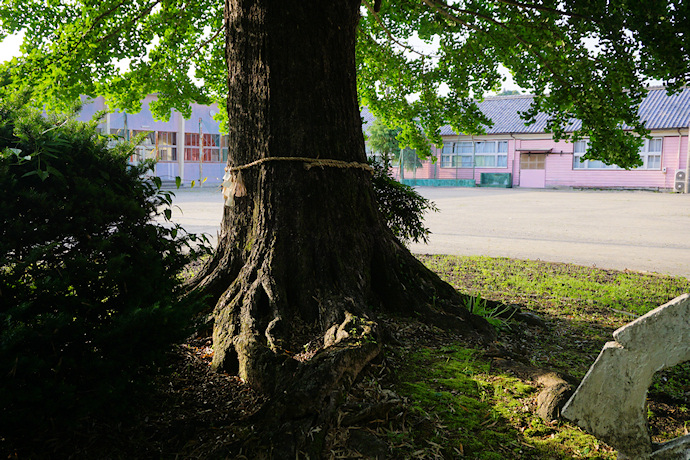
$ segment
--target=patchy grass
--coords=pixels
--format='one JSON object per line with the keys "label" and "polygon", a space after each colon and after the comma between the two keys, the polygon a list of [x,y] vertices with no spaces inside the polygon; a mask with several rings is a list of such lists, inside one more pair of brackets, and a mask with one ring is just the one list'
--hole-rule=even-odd
{"label": "patchy grass", "polygon": [[[543,320],[542,325],[528,325],[509,320],[498,323],[498,340],[488,345],[406,318],[379,317],[379,322],[396,339],[387,345],[381,358],[366,368],[340,407],[335,425],[328,431],[323,458],[460,459],[615,459],[615,451],[566,421],[545,422],[535,414],[536,397],[541,387],[507,362],[557,371],[581,379],[615,329],[690,289],[690,280],[650,274],[606,270],[562,264],[478,257],[420,256],[421,260],[461,291],[472,295],[478,313],[484,307],[478,297],[499,300],[533,312]],[[138,404],[136,414],[126,420],[101,420],[96,416],[84,419],[78,430],[57,428],[55,433],[30,433],[20,445],[0,435],[0,457],[20,458],[255,458],[257,422],[254,418],[264,401],[236,377],[210,372],[211,344],[209,337],[198,337],[174,349],[169,371],[151,369],[141,378],[151,378],[156,391]],[[690,362],[657,374],[649,394],[649,422],[653,440],[659,442],[687,433],[690,426]]]}
{"label": "patchy grass", "polygon": [[613,451],[574,427],[563,423],[547,423],[534,415],[534,399],[537,393],[537,386],[505,373],[492,371],[490,360],[483,359],[481,351],[457,343],[439,348],[425,348],[408,354],[405,360],[407,364],[400,375],[399,392],[411,403],[413,413],[434,427],[433,433],[414,429],[415,449],[423,449],[425,442],[446,458],[453,458],[452,452],[469,458],[491,459],[546,458],[550,459],[581,458],[615,458]]}
{"label": "patchy grass", "polygon": [[[387,348],[384,361],[369,370],[380,376],[378,380],[365,377],[355,389],[354,398],[358,400],[375,399],[373,392],[394,394],[402,403],[398,414],[393,410],[387,420],[373,420],[364,426],[389,442],[391,458],[449,459],[454,458],[487,459],[568,459],[573,458],[616,459],[615,451],[572,425],[561,421],[545,422],[535,415],[535,399],[539,389],[536,383],[524,380],[500,369],[481,347],[474,346],[462,338],[429,326],[397,319],[388,324],[394,326],[403,345]],[[347,441],[338,446],[332,446],[332,458],[371,458],[354,446],[346,450]]]}
{"label": "patchy grass", "polygon": [[[481,257],[420,256],[426,264],[462,292],[520,306],[533,312],[544,320],[545,326],[529,326],[508,321],[507,326],[499,329],[499,339],[488,351],[433,329],[408,335],[401,341],[404,346],[388,350],[387,358],[396,367],[392,387],[409,405],[411,425],[406,441],[394,450],[396,458],[556,459],[575,458],[612,459],[617,456],[612,449],[565,421],[544,422],[534,413],[539,388],[535,382],[521,379],[499,365],[506,358],[528,365],[557,371],[581,379],[615,329],[685,292],[690,292],[690,283],[687,279],[631,272],[622,272],[562,264]],[[690,393],[690,364],[686,363],[659,374],[650,389],[649,412],[652,437],[657,443],[686,433],[690,422],[687,406]],[[396,329],[401,335],[406,328],[397,325]]]}
{"label": "patchy grass", "polygon": [[527,308],[548,309],[556,307],[563,313],[579,314],[588,307],[607,308],[607,315],[620,311],[641,315],[690,290],[690,279],[629,271],[606,270],[569,264],[499,258],[479,257],[429,256],[420,256],[428,267],[463,292],[509,303],[519,304]]}
{"label": "patchy grass", "polygon": [[[564,420],[547,422],[536,416],[536,397],[541,389],[538,384],[516,370],[514,365],[553,370],[580,380],[594,361],[604,343],[612,339],[613,331],[636,317],[690,290],[690,283],[687,279],[632,272],[622,272],[562,264],[481,257],[419,256],[421,260],[459,290],[472,296],[467,307],[482,312],[481,297],[516,305],[537,315],[544,321],[542,325],[528,325],[509,320],[499,324],[497,341],[487,347],[429,326],[402,319],[388,319],[388,327],[401,344],[387,347],[382,363],[371,366],[349,398],[360,403],[373,400],[400,401],[400,405],[384,419],[371,420],[358,426],[339,426],[331,437],[330,458],[371,458],[366,447],[348,440],[348,433],[366,429],[388,443],[390,458],[456,459],[615,459],[616,451]],[[685,363],[657,375],[650,390],[649,403],[650,432],[654,441],[660,442],[685,434],[690,423],[690,364]]]}

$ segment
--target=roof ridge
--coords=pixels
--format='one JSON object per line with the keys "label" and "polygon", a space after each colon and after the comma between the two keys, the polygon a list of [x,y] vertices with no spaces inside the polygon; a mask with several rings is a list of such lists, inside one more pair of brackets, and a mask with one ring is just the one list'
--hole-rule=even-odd
{"label": "roof ridge", "polygon": [[[510,95],[493,95],[484,97],[482,100],[483,101],[491,99],[491,100],[502,99],[523,99],[532,98],[535,96],[532,94],[514,94]],[[481,102],[478,99],[477,102]]]}

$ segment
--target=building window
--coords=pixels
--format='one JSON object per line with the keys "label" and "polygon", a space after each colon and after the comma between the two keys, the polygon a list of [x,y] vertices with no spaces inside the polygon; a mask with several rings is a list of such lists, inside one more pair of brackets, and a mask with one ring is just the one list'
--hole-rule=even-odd
{"label": "building window", "polygon": [[111,128],[110,130],[110,134],[113,135],[115,135],[120,137],[125,138],[126,134],[124,128]]}
{"label": "building window", "polygon": [[585,154],[587,150],[588,142],[587,140],[581,140],[574,143],[573,169],[597,169],[601,170],[608,169],[622,169],[615,164],[609,165],[605,164],[602,160],[583,160],[582,158]]}
{"label": "building window", "polygon": [[203,149],[204,153],[203,162],[220,162],[220,134],[203,134]]}
{"label": "building window", "polygon": [[643,161],[643,165],[636,169],[640,169],[657,170],[661,169],[662,138],[654,138],[650,139],[645,139],[644,144],[640,153],[641,157]]}
{"label": "building window", "polygon": [[520,170],[544,170],[545,168],[546,154],[540,153],[521,153],[520,158]]}
{"label": "building window", "polygon": [[441,168],[472,168],[472,142],[463,141],[461,142],[446,142],[443,146],[441,158]]}
{"label": "building window", "polygon": [[488,167],[507,168],[507,149],[508,145],[507,141],[490,141],[482,142],[475,142],[475,163],[477,167]]}
{"label": "building window", "polygon": [[155,159],[155,132],[146,130],[131,130],[131,139],[133,140],[140,136],[144,136],[135,148],[135,153],[137,160],[141,161],[147,159]]}
{"label": "building window", "polygon": [[142,138],[141,145],[151,146],[155,144],[155,132],[146,130],[132,130],[132,139],[138,136],[144,135],[143,140]]}
{"label": "building window", "polygon": [[185,133],[185,139],[184,160],[186,161],[199,162],[199,133]]}
{"label": "building window", "polygon": [[220,152],[222,160],[222,162],[227,162],[228,156],[229,136],[225,135],[222,135],[220,139],[221,144],[220,147]]}
{"label": "building window", "polygon": [[[640,154],[643,164],[635,169],[659,170],[661,166],[662,138],[654,138],[650,139],[645,139]],[[573,165],[573,169],[622,169],[614,164],[609,166],[600,160],[584,160],[581,158],[585,155],[587,148],[587,140],[582,140],[574,143]]]}
{"label": "building window", "polygon": [[[227,136],[222,136],[218,134],[203,134],[201,139],[203,142],[203,162],[216,162],[227,161],[227,150],[228,140]],[[200,149],[200,137],[198,133],[185,133],[185,161],[198,162]]]}
{"label": "building window", "polygon": [[177,161],[177,145],[176,132],[158,132],[158,157],[159,161]]}
{"label": "building window", "polygon": [[[474,166],[481,168],[507,168],[507,161],[508,141],[476,141],[474,144]],[[460,141],[458,142],[448,142],[444,143],[441,156],[441,168],[473,168],[473,143],[470,141]]]}

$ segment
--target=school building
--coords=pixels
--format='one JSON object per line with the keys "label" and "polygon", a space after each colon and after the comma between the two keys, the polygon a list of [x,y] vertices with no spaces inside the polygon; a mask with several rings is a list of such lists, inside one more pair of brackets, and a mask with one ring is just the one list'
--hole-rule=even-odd
{"label": "school building", "polygon": [[[690,162],[690,146],[688,139],[690,124],[690,89],[685,88],[679,93],[669,96],[663,88],[652,88],[638,110],[651,134],[651,139],[646,139],[640,153],[643,165],[630,171],[598,161],[581,159],[587,148],[587,140],[575,142],[555,141],[545,129],[547,118],[543,113],[528,127],[518,114],[529,109],[532,96],[510,96],[488,97],[478,106],[494,123],[483,135],[471,136],[456,133],[446,125],[441,130],[443,146],[433,150],[437,161],[403,161],[394,165],[394,175],[404,183],[422,186],[483,186],[539,188],[620,188],[689,191],[687,169]],[[206,180],[210,184],[221,183],[227,159],[228,138],[220,132],[218,123],[213,118],[219,107],[192,104],[192,116],[186,119],[174,110],[168,122],[154,120],[149,110],[149,104],[156,96],[150,94],[142,103],[142,110],[136,114],[117,112],[109,113],[99,127],[103,131],[129,138],[144,132],[146,137],[131,158],[133,162],[146,158],[158,159],[153,174],[168,182],[180,177],[185,184]],[[101,97],[85,104],[79,118],[87,121],[98,111],[107,109]],[[362,113],[365,132],[374,118],[365,108]],[[569,128],[571,132],[579,129],[579,121],[574,121]]]}
{"label": "school building", "polygon": [[[456,133],[448,126],[441,128],[443,146],[434,150],[435,160],[398,163],[394,166],[394,175],[403,182],[412,185],[439,186],[486,186],[540,188],[607,188],[673,190],[679,192],[689,190],[687,170],[690,162],[690,146],[688,142],[690,123],[690,89],[686,88],[680,93],[669,96],[664,88],[652,88],[640,106],[639,113],[651,133],[651,139],[646,139],[640,151],[643,166],[630,170],[592,160],[581,160],[587,149],[587,140],[575,142],[555,141],[545,128],[548,118],[543,114],[539,115],[534,124],[527,126],[518,114],[528,109],[532,101],[532,96],[514,96],[488,97],[478,106],[495,124],[486,128],[486,135],[470,136]],[[580,121],[574,121],[567,131],[572,132],[580,127]],[[373,121],[371,114],[365,113],[365,121]]]}
{"label": "school building", "polygon": [[[183,184],[189,185],[192,181],[199,183],[205,180],[207,184],[218,184],[222,181],[228,153],[227,145],[228,137],[220,132],[219,125],[212,117],[218,113],[218,106],[192,104],[192,116],[186,120],[179,112],[173,110],[168,122],[154,120],[149,108],[149,103],[155,99],[156,95],[149,95],[142,102],[142,110],[136,114],[115,111],[106,115],[99,127],[100,132],[115,134],[127,139],[143,133],[146,137],[130,158],[133,163],[146,159],[157,159],[153,174],[165,181],[175,181],[175,177],[181,177]],[[92,101],[84,103],[78,119],[89,120],[99,111],[109,110],[101,96]]]}

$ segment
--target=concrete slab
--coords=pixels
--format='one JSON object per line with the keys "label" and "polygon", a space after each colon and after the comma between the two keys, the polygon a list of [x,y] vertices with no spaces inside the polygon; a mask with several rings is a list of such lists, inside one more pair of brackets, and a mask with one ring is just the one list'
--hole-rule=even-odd
{"label": "concrete slab", "polygon": [[[603,268],[654,272],[690,277],[690,195],[639,191],[593,191],[514,189],[419,187],[418,191],[435,202],[441,212],[427,214],[426,221],[432,232],[429,244],[412,244],[410,249],[416,253],[467,255],[481,255],[572,263]],[[191,232],[206,232],[215,240],[223,213],[223,199],[218,185],[199,188],[177,190],[173,218]]]}
{"label": "concrete slab", "polygon": [[600,354],[562,411],[564,417],[575,422],[582,428],[618,450],[620,458],[635,460],[685,458],[679,456],[690,456],[690,447],[686,439],[681,438],[660,446],[653,446],[647,427],[646,400],[648,389],[656,372],[690,360],[690,324],[686,321],[690,313],[690,295],[684,294],[618,329],[613,334],[615,341],[606,343]]}
{"label": "concrete slab", "polygon": [[443,189],[430,187],[417,189],[425,196],[436,202],[441,212],[427,214],[426,223],[433,233],[428,244],[413,244],[410,249],[416,253],[467,255],[481,255],[572,263],[609,269],[644,271],[690,277],[690,195],[639,191],[593,191],[514,189]]}

